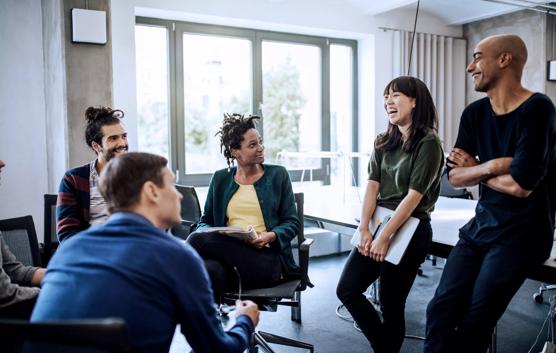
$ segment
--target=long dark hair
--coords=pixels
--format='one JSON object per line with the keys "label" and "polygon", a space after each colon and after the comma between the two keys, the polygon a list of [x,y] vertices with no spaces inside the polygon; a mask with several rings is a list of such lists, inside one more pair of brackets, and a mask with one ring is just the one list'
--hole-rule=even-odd
{"label": "long dark hair", "polygon": [[374,144],[375,149],[388,151],[397,148],[401,145],[403,150],[408,152],[413,150],[418,143],[426,134],[429,129],[437,131],[438,127],[438,119],[436,109],[431,95],[426,85],[420,79],[409,76],[401,76],[392,80],[384,89],[384,95],[388,95],[390,91],[395,92],[400,92],[409,97],[415,99],[415,107],[412,112],[411,121],[411,125],[409,128],[407,141],[403,141],[402,134],[397,126],[389,122],[387,131],[378,135]]}
{"label": "long dark hair", "polygon": [[260,120],[260,116],[250,115],[235,114],[224,113],[223,125],[215,135],[220,135],[220,141],[221,151],[226,159],[229,168],[232,165],[235,158],[230,151],[233,149],[239,149],[243,140],[243,136],[249,129],[256,128],[255,121]]}

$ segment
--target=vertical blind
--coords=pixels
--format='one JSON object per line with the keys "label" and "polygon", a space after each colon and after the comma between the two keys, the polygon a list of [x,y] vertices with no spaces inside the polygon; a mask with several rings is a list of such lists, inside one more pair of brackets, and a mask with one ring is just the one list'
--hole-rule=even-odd
{"label": "vertical blind", "polygon": [[412,55],[411,66],[408,71],[412,32],[392,29],[391,33],[393,44],[393,68],[392,77],[407,75],[418,77],[426,84],[430,91],[438,112],[439,124],[439,136],[442,141],[445,151],[449,151],[453,146],[457,137],[457,131],[461,114],[465,106],[465,72],[466,40],[447,36],[424,33],[416,33]]}

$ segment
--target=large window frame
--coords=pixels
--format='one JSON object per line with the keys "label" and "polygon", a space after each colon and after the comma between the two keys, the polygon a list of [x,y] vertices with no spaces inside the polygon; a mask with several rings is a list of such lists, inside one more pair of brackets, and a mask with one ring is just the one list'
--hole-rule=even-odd
{"label": "large window frame", "polygon": [[[193,174],[186,174],[185,128],[184,73],[183,61],[184,57],[182,37],[184,33],[191,34],[199,34],[238,38],[250,40],[252,44],[252,86],[252,95],[251,110],[253,114],[262,115],[261,106],[263,99],[262,54],[262,41],[271,41],[295,44],[313,45],[320,49],[321,63],[321,151],[330,151],[331,138],[330,113],[330,44],[336,44],[350,47],[352,52],[352,137],[352,151],[358,151],[358,92],[357,69],[357,41],[353,40],[333,38],[233,27],[167,20],[144,17],[136,17],[136,25],[163,27],[168,30],[169,86],[169,144],[170,166],[176,172],[179,183],[197,186],[207,186],[213,173]],[[330,160],[323,158],[321,168],[312,171],[310,177],[314,180],[319,180],[328,185],[330,178]],[[300,181],[303,174],[301,170],[289,170],[292,181]],[[263,134],[264,118],[257,128]],[[358,175],[357,166],[355,165],[354,176]],[[305,178],[309,179],[309,173],[305,173]]]}

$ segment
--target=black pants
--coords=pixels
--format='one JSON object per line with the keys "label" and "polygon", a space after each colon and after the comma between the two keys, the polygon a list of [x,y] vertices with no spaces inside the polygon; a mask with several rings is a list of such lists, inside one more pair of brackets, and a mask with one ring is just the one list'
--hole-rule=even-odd
{"label": "black pants", "polygon": [[12,319],[29,320],[36,302],[36,296],[35,298],[16,303],[12,305],[5,307],[0,308],[0,318],[5,319]]}
{"label": "black pants", "polygon": [[187,242],[194,248],[205,261],[215,295],[215,300],[219,301],[221,294],[228,289],[237,290],[238,279],[233,267],[237,268],[241,276],[242,289],[269,287],[280,281],[281,275],[281,265],[279,255],[279,248],[277,243],[261,249],[256,248],[240,240],[220,234],[192,233],[188,238]]}
{"label": "black pants", "polygon": [[[405,335],[405,305],[407,297],[415,279],[419,266],[425,258],[432,240],[432,232],[429,220],[421,220],[400,264],[394,265],[388,262],[377,262],[360,254],[357,249],[353,249],[345,265],[337,287],[337,295],[371,344],[375,353],[393,352],[399,352]],[[364,295],[365,290],[380,276],[379,293],[383,317],[382,323],[373,306]]]}
{"label": "black pants", "polygon": [[541,263],[538,256],[533,256],[530,251],[508,242],[492,244],[488,249],[480,248],[461,238],[449,255],[440,281],[435,294],[427,309],[426,338],[424,352],[429,353],[459,352],[474,353],[485,352],[488,348],[493,329],[512,298],[525,280],[528,269]]}

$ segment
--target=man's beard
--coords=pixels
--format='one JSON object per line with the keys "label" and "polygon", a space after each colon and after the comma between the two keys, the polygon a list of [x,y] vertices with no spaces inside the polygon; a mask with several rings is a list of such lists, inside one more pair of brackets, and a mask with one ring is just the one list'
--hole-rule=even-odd
{"label": "man's beard", "polygon": [[105,155],[105,159],[107,163],[109,161],[117,155],[118,151],[125,152],[129,151],[128,150],[128,145],[127,145],[123,147],[121,147],[113,148],[106,151]]}

